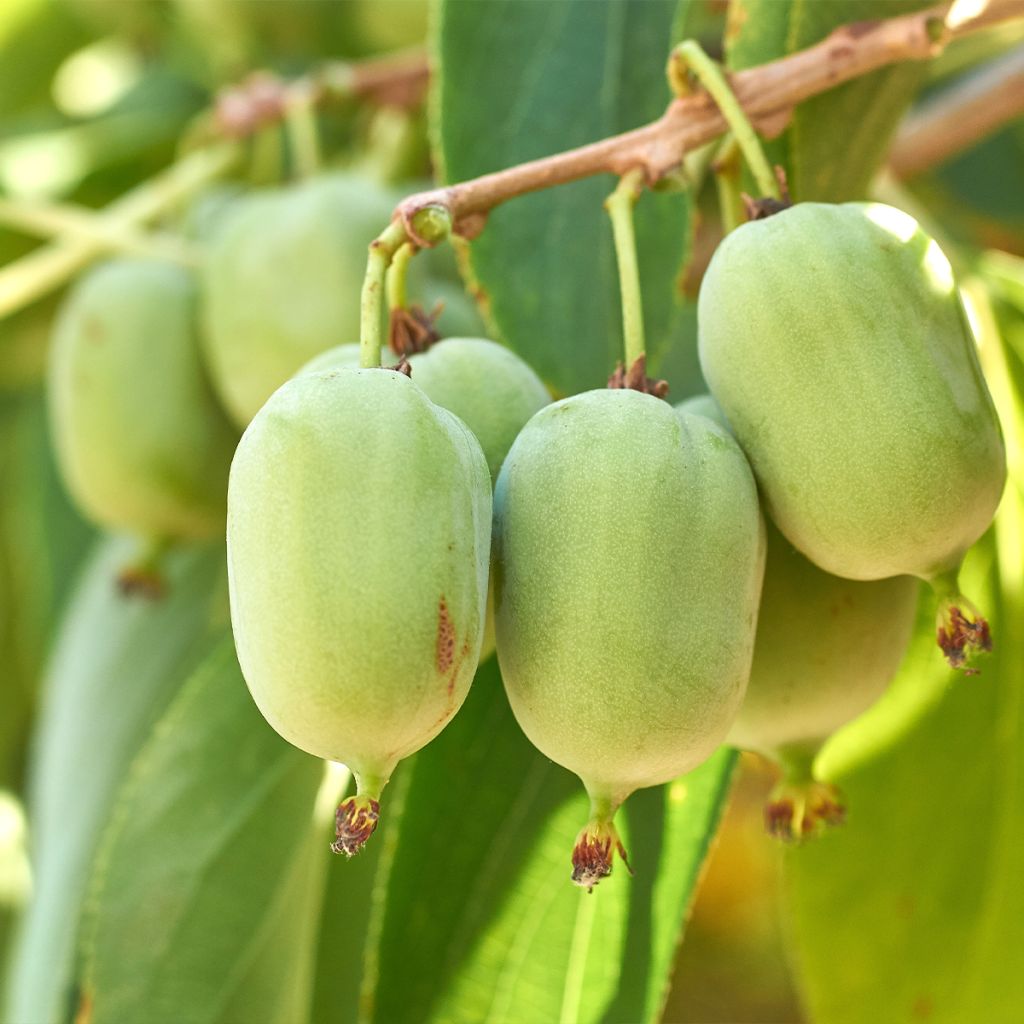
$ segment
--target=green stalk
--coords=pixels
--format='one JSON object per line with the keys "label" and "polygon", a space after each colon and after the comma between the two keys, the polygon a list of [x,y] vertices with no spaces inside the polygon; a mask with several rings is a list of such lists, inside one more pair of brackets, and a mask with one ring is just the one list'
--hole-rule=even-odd
{"label": "green stalk", "polygon": [[763,196],[781,199],[779,187],[758,137],[720,68],[703,50],[695,40],[687,40],[677,45],[671,53],[668,68],[668,77],[674,92],[682,97],[691,91],[685,73],[691,71],[714,100],[737,142]]}
{"label": "green stalk", "polygon": [[285,105],[285,126],[294,168],[297,176],[301,179],[310,178],[319,172],[322,163],[318,127],[314,104],[315,100],[312,90],[306,85],[298,85],[288,90]]}
{"label": "green stalk", "polygon": [[[113,231],[135,227],[154,220],[226,173],[240,158],[243,149],[236,143],[225,143],[189,153],[162,173],[146,181],[111,204],[100,215]],[[97,238],[63,236],[0,269],[0,318],[15,312],[58,288],[107,250],[105,243]]]}
{"label": "green stalk", "polygon": [[0,197],[0,223],[30,235],[46,238],[66,236],[94,241],[108,251],[166,260],[191,267],[199,266],[200,258],[197,248],[170,234],[146,234],[133,226],[114,223],[100,212],[70,204],[47,203],[38,201],[23,202]]}
{"label": "green stalk", "polygon": [[728,234],[745,221],[741,190],[739,150],[734,137],[730,133],[725,138],[715,153],[713,164],[719,206],[724,233]]}
{"label": "green stalk", "polygon": [[405,242],[398,247],[393,256],[387,275],[387,302],[389,310],[402,309],[407,308],[408,302],[407,286],[408,268],[416,249],[411,243]]}
{"label": "green stalk", "polygon": [[386,272],[396,252],[406,241],[406,232],[401,220],[394,220],[370,245],[366,272],[361,295],[360,350],[360,365],[364,368],[379,367],[383,340],[382,317],[382,304]]}
{"label": "green stalk", "polygon": [[633,209],[644,184],[644,171],[636,167],[622,176],[615,190],[609,195],[604,204],[611,220],[620,283],[625,355],[625,366],[627,370],[645,354],[645,343],[641,288],[633,219]]}

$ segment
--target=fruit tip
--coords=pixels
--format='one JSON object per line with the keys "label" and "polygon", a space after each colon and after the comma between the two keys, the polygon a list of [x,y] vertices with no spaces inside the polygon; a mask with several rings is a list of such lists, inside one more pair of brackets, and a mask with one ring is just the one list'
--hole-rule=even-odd
{"label": "fruit tip", "polygon": [[827,829],[844,823],[846,816],[845,802],[838,788],[831,784],[811,779],[797,782],[783,781],[772,792],[764,808],[765,830],[772,836],[785,842],[796,843],[818,836]]}
{"label": "fruit tip", "polygon": [[634,873],[629,863],[625,849],[614,825],[611,821],[590,821],[578,835],[572,854],[573,869],[571,878],[576,885],[590,892],[603,879],[611,874],[613,864],[614,852],[617,851],[631,877]]}

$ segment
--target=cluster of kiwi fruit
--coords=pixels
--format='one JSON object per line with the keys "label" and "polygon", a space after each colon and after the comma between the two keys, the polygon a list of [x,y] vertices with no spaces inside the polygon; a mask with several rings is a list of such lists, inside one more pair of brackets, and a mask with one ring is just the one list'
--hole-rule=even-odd
{"label": "cluster of kiwi fruit", "polygon": [[[581,777],[593,810],[573,849],[573,881],[590,890],[625,852],[612,819],[629,793],[687,773],[724,743],[766,754],[784,767],[766,817],[776,835],[798,839],[842,818],[841,795],[814,775],[814,758],[825,739],[876,701],[896,671],[912,632],[921,578],[939,594],[938,641],[952,665],[963,668],[991,643],[984,619],[957,590],[959,563],[993,518],[1006,475],[1002,439],[947,260],[907,215],[878,204],[800,204],[734,230],[718,247],[702,283],[698,309],[700,362],[711,394],[674,406],[647,390],[611,386],[554,401],[537,374],[509,349],[481,337],[447,338],[393,366],[361,368],[356,337],[366,245],[387,222],[393,203],[350,177],[333,177],[235,200],[218,216],[200,274],[151,261],[123,260],[98,267],[77,283],[58,321],[52,356],[51,402],[57,451],[71,492],[96,522],[146,538],[152,548],[226,531],[232,622],[240,665],[254,699],[269,723],[291,744],[351,768],[358,790],[337,808],[335,851],[355,854],[377,826],[381,794],[396,765],[439,733],[464,701],[478,664],[495,646],[511,708],[527,736],[545,755]],[[145,555],[126,579],[154,587],[158,563]]]}

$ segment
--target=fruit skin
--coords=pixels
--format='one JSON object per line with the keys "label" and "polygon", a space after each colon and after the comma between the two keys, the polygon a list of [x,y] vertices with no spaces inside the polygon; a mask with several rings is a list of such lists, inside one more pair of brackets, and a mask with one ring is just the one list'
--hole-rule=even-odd
{"label": "fruit skin", "polygon": [[345,338],[358,336],[361,285],[366,268],[368,245],[388,225],[394,203],[392,195],[366,178],[336,173],[288,188],[267,190],[233,201],[210,240],[203,278],[207,358],[218,393],[235,421],[243,428],[273,391],[311,358]]}
{"label": "fruit skin", "polygon": [[[550,403],[551,397],[542,381],[527,363],[509,349],[493,341],[481,338],[449,338],[434,344],[427,351],[409,356],[412,379],[432,401],[458,416],[475,435],[484,451],[492,478],[496,480],[502,463],[516,437],[534,413]],[[359,345],[354,343],[337,346],[321,354],[301,369],[300,373],[359,366]],[[390,352],[384,352],[382,357],[394,359]]]}
{"label": "fruit skin", "polygon": [[98,524],[160,540],[192,540],[212,536],[223,530],[228,472],[238,435],[216,402],[202,362],[197,333],[197,286],[190,272],[179,266],[154,260],[122,259],[97,266],[78,281],[58,316],[49,365],[49,400],[53,436],[64,481],[81,509]]}
{"label": "fruit skin", "polygon": [[282,386],[257,415],[243,437],[232,465],[228,501],[228,560],[232,623],[240,665],[255,702],[270,724],[287,740],[311,754],[346,764],[356,774],[361,801],[339,825],[339,850],[350,853],[359,847],[342,828],[360,831],[371,811],[375,825],[377,800],[396,763],[434,737],[462,705],[476,668],[482,636],[488,575],[491,493],[485,460],[476,439],[457,418],[431,402],[409,378],[389,370],[341,370],[302,375]]}
{"label": "fruit skin", "polygon": [[723,409],[758,478],[770,516],[789,540],[817,565],[834,574],[864,581],[908,574],[931,580],[956,570],[964,554],[990,524],[1005,481],[1005,454],[995,411],[983,379],[947,259],[910,216],[880,204],[805,204],[742,226],[727,236],[713,257],[701,287],[698,308],[700,361],[711,391]]}
{"label": "fruit skin", "polygon": [[[492,479],[496,480],[505,457],[515,438],[532,415],[551,401],[550,394],[532,368],[512,351],[490,340],[478,338],[450,338],[435,344],[425,352],[413,355],[409,360],[413,380],[433,401],[454,413],[467,425],[481,443]],[[331,349],[312,360],[300,373],[343,367],[356,367],[359,363],[359,344],[347,344]],[[479,659],[484,660],[494,652],[493,598],[489,595],[485,634]],[[394,358],[389,351],[384,356]]]}
{"label": "fruit skin", "polygon": [[726,431],[698,416],[678,416],[667,403],[632,390],[587,392],[552,404],[533,417],[514,443],[501,472],[495,494],[495,589],[498,656],[512,709],[525,734],[548,757],[579,775],[591,796],[595,816],[576,844],[582,862],[596,846],[598,865],[581,863],[573,879],[589,887],[611,870],[607,852],[618,841],[610,822],[616,808],[635,788],[660,784],[699,765],[722,742],[742,700],[750,665],[764,557],[764,535],[753,476],[739,448]]}
{"label": "fruit skin", "polygon": [[[765,811],[771,829],[783,838],[798,838],[823,824],[841,821],[843,810],[840,794],[813,776],[813,761],[820,747],[833,733],[868,709],[883,693],[899,667],[913,632],[920,581],[905,575],[877,581],[853,581],[824,572],[797,552],[770,520],[766,519],[767,555],[752,665],[746,695],[727,741],[742,749],[755,751],[782,765],[787,776]],[[729,423],[715,401],[706,395],[676,405],[676,412],[705,415],[727,428]]]}

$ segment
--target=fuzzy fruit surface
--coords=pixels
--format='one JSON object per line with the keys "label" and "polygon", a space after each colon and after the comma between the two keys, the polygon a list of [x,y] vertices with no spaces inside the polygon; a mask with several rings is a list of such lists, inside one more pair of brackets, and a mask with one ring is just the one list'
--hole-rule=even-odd
{"label": "fuzzy fruit surface", "polygon": [[367,263],[368,244],[388,225],[393,204],[391,195],[364,178],[337,174],[287,188],[267,190],[233,202],[212,236],[203,268],[206,353],[214,381],[228,411],[243,428],[272,392],[312,357],[347,337],[358,337],[361,287]]}
{"label": "fuzzy fruit surface", "polygon": [[753,476],[739,447],[725,431],[701,417],[679,417],[666,402],[631,390],[600,390],[558,401],[534,416],[517,439],[504,463],[495,494],[495,590],[498,657],[512,708],[527,737],[547,756],[580,776],[596,803],[615,806],[636,788],[661,783],[697,766],[722,742],[742,700],[750,665],[764,557],[764,535]]}
{"label": "fuzzy fruit surface", "polygon": [[288,741],[310,753],[349,765],[370,797],[376,798],[396,763],[434,737],[462,705],[475,671],[482,637],[489,556],[491,494],[485,460],[476,439],[456,417],[432,403],[410,379],[391,370],[340,370],[300,376],[278,390],[246,429],[232,465],[228,501],[228,561],[232,624],[241,668],[254,699],[269,723]]}
{"label": "fuzzy fruit surface", "polygon": [[148,537],[167,539],[200,539],[221,532],[224,524],[227,477],[238,434],[219,407],[203,366],[197,329],[198,291],[190,271],[161,261],[126,259],[102,264],[78,280],[57,318],[49,369],[50,418],[63,479],[82,510],[98,524]]}
{"label": "fuzzy fruit surface", "polygon": [[982,375],[948,260],[909,215],[880,204],[805,204],[742,226],[727,236],[716,252],[701,285],[698,310],[700,360],[704,375],[750,460],[773,520],[789,540],[816,564],[834,574],[862,581],[907,574],[929,579],[956,568],[965,552],[990,524],[1005,481],[1005,455],[996,414]]}
{"label": "fuzzy fruit surface", "polygon": [[[908,575],[875,581],[853,581],[824,572],[797,552],[770,520],[766,521],[767,553],[752,666],[745,698],[728,737],[730,744],[777,759],[781,750],[797,747],[812,753],[834,732],[866,710],[882,695],[899,666],[913,631],[920,581]],[[728,429],[728,424],[716,402],[706,395],[678,404],[676,412],[705,415]]]}
{"label": "fuzzy fruit surface", "polygon": [[[432,401],[458,416],[476,436],[484,452],[492,478],[496,479],[502,463],[516,437],[531,417],[551,401],[551,396],[533,369],[515,353],[498,343],[483,338],[449,338],[434,344],[426,351],[409,357],[412,380]],[[322,353],[303,368],[302,373],[359,365],[359,348],[358,344],[344,344]],[[386,360],[395,358],[389,350],[381,354]]]}

